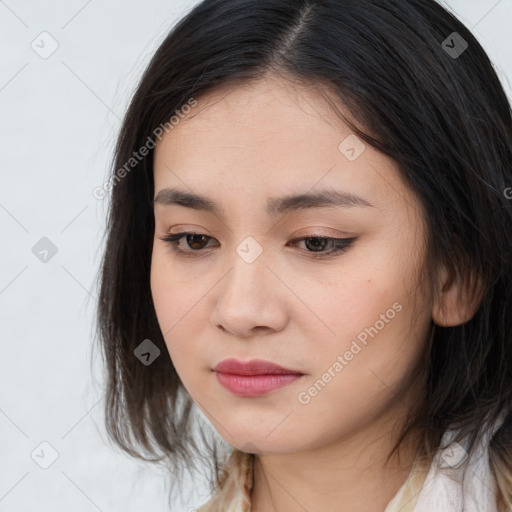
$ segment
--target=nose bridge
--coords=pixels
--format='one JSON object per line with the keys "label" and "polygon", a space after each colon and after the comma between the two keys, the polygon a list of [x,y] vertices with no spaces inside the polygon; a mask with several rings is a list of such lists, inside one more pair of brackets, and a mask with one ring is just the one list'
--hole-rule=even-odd
{"label": "nose bridge", "polygon": [[269,262],[262,244],[253,237],[248,235],[236,246],[234,256],[232,259],[232,269],[227,278],[229,282],[229,292],[236,296],[241,292],[243,298],[250,294],[254,300],[260,300],[259,294],[265,290],[265,280],[273,277],[266,267]]}
{"label": "nose bridge", "polygon": [[215,323],[222,326],[226,330],[241,336],[247,335],[253,327],[266,327],[277,330],[285,320],[282,309],[277,303],[277,297],[275,290],[277,285],[275,275],[266,267],[272,265],[262,246],[255,238],[248,236],[236,246],[235,253],[230,261],[230,270],[225,277],[220,287],[215,307]]}

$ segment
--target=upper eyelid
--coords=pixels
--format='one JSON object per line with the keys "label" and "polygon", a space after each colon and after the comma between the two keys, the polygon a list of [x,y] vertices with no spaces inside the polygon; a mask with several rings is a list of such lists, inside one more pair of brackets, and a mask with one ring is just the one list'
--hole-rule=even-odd
{"label": "upper eyelid", "polygon": [[[332,240],[347,240],[357,238],[353,235],[341,236],[333,236],[316,233],[307,233],[293,237],[290,241],[294,241],[313,238],[316,238]],[[206,233],[201,232],[197,231],[187,231],[179,231],[175,233],[167,233],[160,239],[165,238],[180,236],[184,237],[188,235],[205,236],[210,239],[218,240],[213,236]]]}

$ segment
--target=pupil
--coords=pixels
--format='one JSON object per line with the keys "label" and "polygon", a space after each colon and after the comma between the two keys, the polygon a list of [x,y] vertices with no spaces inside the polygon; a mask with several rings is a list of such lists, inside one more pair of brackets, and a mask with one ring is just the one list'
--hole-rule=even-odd
{"label": "pupil", "polygon": [[[206,236],[204,235],[189,235],[189,240],[187,241],[190,247],[198,249],[198,248],[200,249],[202,247],[194,247],[194,241],[190,242],[190,240],[194,240],[195,236],[197,238],[202,238],[204,243]],[[201,243],[198,244],[201,245]]]}
{"label": "pupil", "polygon": [[[310,241],[316,241],[317,243],[317,244],[313,243],[313,249],[316,245],[316,248],[325,249],[324,244],[326,244],[328,241],[326,239],[316,238],[311,238],[304,241],[306,242],[306,246],[311,245]],[[320,243],[320,247],[318,247],[318,243],[319,242]]]}

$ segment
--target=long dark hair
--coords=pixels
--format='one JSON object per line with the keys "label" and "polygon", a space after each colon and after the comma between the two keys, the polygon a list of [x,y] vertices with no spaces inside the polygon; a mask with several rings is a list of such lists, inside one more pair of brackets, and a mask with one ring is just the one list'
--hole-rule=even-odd
{"label": "long dark hair", "polygon": [[[133,96],[120,131],[112,167],[112,183],[105,252],[99,277],[98,333],[107,370],[106,417],[108,434],[128,453],[146,460],[165,461],[174,469],[191,463],[192,454],[202,452],[191,434],[193,402],[184,389],[170,359],[156,317],[150,289],[150,265],[154,231],[153,200],[154,189],[152,149],[144,158],[132,160],[134,153],[161,134],[157,127],[173,128],[169,121],[186,104],[209,91],[258,79],[271,72],[300,84],[322,85],[352,115],[350,120],[340,115],[359,137],[394,160],[402,177],[417,196],[423,208],[428,234],[427,269],[431,276],[438,265],[444,263],[452,279],[481,278],[482,301],[474,317],[456,328],[433,325],[424,366],[427,385],[419,413],[406,424],[399,445],[415,427],[423,431],[422,453],[433,456],[446,429],[454,427],[471,436],[468,452],[503,414],[505,420],[490,441],[490,462],[498,482],[500,510],[512,509],[512,241],[512,173],[512,119],[510,105],[491,62],[477,40],[460,21],[433,0],[204,0],[181,19],[157,49]],[[147,338],[163,353],[149,366],[143,365],[133,352]],[[219,467],[214,451],[216,482]]]}

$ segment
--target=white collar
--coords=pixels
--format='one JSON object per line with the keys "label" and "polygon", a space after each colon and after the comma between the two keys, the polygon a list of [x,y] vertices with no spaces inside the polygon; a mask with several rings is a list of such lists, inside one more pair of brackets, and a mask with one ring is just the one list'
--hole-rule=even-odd
{"label": "white collar", "polygon": [[452,430],[447,431],[443,437],[441,447],[434,458],[428,474],[419,495],[414,512],[431,512],[435,511],[450,512],[497,512],[497,491],[496,482],[489,464],[489,442],[497,429],[502,423],[503,415],[493,429],[485,433],[469,458],[466,450],[468,437],[459,443],[453,441],[456,432]]}

